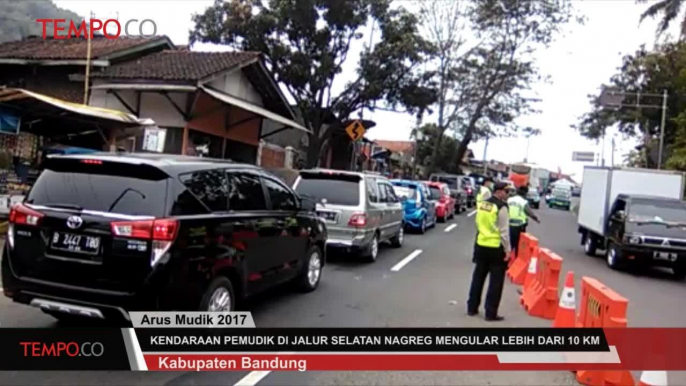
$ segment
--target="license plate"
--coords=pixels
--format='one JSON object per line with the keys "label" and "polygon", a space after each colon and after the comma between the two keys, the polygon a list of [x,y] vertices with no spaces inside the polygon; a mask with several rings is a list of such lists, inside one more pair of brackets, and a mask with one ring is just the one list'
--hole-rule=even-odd
{"label": "license plate", "polygon": [[655,260],[676,261],[677,257],[677,253],[659,252],[654,252],[653,256]]}
{"label": "license plate", "polygon": [[318,211],[317,214],[318,216],[326,221],[331,222],[336,222],[337,218],[337,214],[336,212],[332,212]]}
{"label": "license plate", "polygon": [[100,242],[101,241],[100,237],[57,232],[54,232],[51,243],[51,248],[53,249],[78,253],[94,255],[99,252]]}

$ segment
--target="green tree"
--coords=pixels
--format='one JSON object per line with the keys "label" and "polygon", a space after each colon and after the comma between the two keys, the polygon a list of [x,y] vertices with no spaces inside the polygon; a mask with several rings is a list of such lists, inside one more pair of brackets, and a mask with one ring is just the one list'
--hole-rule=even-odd
{"label": "green tree", "polygon": [[686,111],[686,44],[678,42],[659,45],[651,52],[642,47],[633,54],[624,57],[617,73],[611,77],[608,87],[612,87],[614,91],[627,94],[620,108],[602,105],[600,95],[589,95],[593,109],[581,117],[579,123],[574,126],[584,136],[591,139],[601,138],[608,128],[615,126],[626,137],[640,138],[644,146],[643,154],[648,156],[645,162],[648,167],[654,167],[657,163],[657,145],[659,141],[662,113],[662,93],[667,90],[668,94],[664,142],[665,146],[663,158],[668,165],[686,171],[686,164],[675,159],[670,161],[670,156],[679,157],[679,144],[686,144],[680,138],[686,134],[686,117],[682,112]]}
{"label": "green tree", "polygon": [[[662,0],[655,2],[642,13],[640,20],[641,22],[648,17],[653,18],[660,16],[661,18],[656,31],[658,36],[664,33],[669,27],[672,22],[680,15],[684,0]],[[682,17],[680,29],[682,38],[686,33],[686,18]],[[637,0],[638,3],[647,3],[649,0]]]}
{"label": "green tree", "polygon": [[[41,24],[35,21],[39,18],[60,18],[80,22],[83,18],[73,12],[59,8],[51,0],[28,0],[20,1],[0,0],[0,43],[9,41],[20,40],[32,35],[38,36],[42,36],[42,28]],[[52,35],[52,30],[48,28],[47,34]]]}
{"label": "green tree", "polygon": [[[423,137],[422,141],[418,141],[417,154],[417,163],[421,165],[429,165],[432,159],[436,157],[438,166],[436,170],[449,173],[455,173],[459,172],[459,165],[454,162],[457,153],[458,143],[454,138],[446,134],[434,123],[428,123],[415,130],[422,133]],[[437,143],[441,149],[437,151],[434,150]],[[439,135],[445,137],[438,141],[436,140]],[[431,170],[427,170],[428,174],[432,172]]]}
{"label": "green tree", "polygon": [[[449,88],[444,99],[439,92],[438,105],[438,129],[451,129],[460,139],[458,149],[452,162],[459,164],[472,141],[487,137],[515,135],[523,131],[530,133],[530,129],[520,127],[515,121],[518,116],[536,112],[532,104],[533,100],[524,95],[533,83],[543,79],[536,65],[534,55],[536,51],[549,45],[562,26],[573,18],[570,0],[519,1],[515,0],[483,0],[481,1],[460,2],[462,7],[456,7],[450,2],[438,2],[438,10],[430,9],[435,17],[424,17],[425,28],[432,30],[441,30],[433,25],[442,23],[442,29],[453,33],[429,34],[431,42],[438,48],[438,62],[434,74],[439,91],[447,83]],[[470,31],[469,38],[454,32],[455,26]],[[449,107],[446,114],[441,114],[441,101]],[[442,56],[449,59],[447,69],[443,71]],[[435,157],[431,165],[435,167],[438,163]],[[436,141],[446,138],[440,135]]]}
{"label": "green tree", "polygon": [[[290,92],[302,114],[305,123],[313,132],[309,139],[307,166],[316,166],[322,145],[338,127],[335,123],[324,130],[324,122],[334,114],[341,121],[345,121],[355,112],[365,108],[373,111],[377,102],[382,101],[389,107],[403,106],[411,113],[421,114],[436,96],[416,67],[432,53],[431,46],[419,34],[417,28],[418,18],[401,7],[391,9],[389,0],[233,0],[225,2],[218,0],[202,14],[192,16],[195,25],[190,35],[191,43],[199,41],[226,44],[242,50],[258,51],[262,53],[268,66],[278,81]],[[335,93],[332,88],[342,69],[352,44],[363,38],[363,31],[371,21],[380,31],[376,45],[364,47],[356,69],[357,79],[348,83],[343,92]]]}

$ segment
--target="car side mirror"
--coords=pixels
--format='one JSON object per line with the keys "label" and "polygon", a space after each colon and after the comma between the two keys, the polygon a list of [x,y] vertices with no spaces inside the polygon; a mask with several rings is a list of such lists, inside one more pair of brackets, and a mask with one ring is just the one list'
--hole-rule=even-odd
{"label": "car side mirror", "polygon": [[301,197],[300,200],[300,206],[301,210],[311,212],[316,210],[316,202],[313,200],[309,198],[305,197]]}
{"label": "car side mirror", "polygon": [[624,221],[626,214],[624,210],[618,210],[612,218],[618,221]]}

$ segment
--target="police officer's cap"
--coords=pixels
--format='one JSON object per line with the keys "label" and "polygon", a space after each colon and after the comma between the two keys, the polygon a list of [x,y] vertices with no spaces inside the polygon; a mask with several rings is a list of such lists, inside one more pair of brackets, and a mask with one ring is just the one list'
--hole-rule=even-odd
{"label": "police officer's cap", "polygon": [[498,182],[494,184],[494,186],[493,191],[495,192],[500,190],[504,190],[508,189],[509,185],[507,183],[503,182]]}
{"label": "police officer's cap", "polygon": [[489,176],[485,176],[487,177],[484,177],[483,181],[486,182],[494,182],[493,178]]}

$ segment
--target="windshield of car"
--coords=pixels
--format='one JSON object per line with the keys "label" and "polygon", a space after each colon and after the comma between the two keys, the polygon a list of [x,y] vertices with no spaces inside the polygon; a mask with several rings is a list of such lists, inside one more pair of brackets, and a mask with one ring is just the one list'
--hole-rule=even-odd
{"label": "windshield of car", "polygon": [[441,189],[439,187],[431,186],[429,187],[432,199],[433,198],[438,199],[441,197],[442,193]]}
{"label": "windshield of car", "polygon": [[686,203],[678,201],[644,200],[640,200],[631,202],[628,212],[628,221],[637,223],[644,222],[671,223],[676,223],[683,224],[686,220]]}
{"label": "windshield of car", "polygon": [[561,198],[566,199],[570,198],[571,194],[571,192],[567,189],[554,189],[552,192],[553,197],[557,198]]}
{"label": "windshield of car", "polygon": [[355,206],[359,204],[359,188],[360,178],[356,175],[319,175],[303,174],[295,189],[299,195],[313,199],[319,202],[324,198],[328,204],[350,206]]}
{"label": "windshield of car", "polygon": [[411,188],[406,186],[402,186],[394,185],[394,189],[396,193],[397,196],[401,198],[404,197],[408,199],[412,199],[416,198],[417,192],[416,188]]}
{"label": "windshield of car", "polygon": [[138,165],[122,167],[121,163],[85,164],[74,161],[57,163],[45,169],[35,183],[27,198],[27,203],[38,205],[66,207],[73,207],[78,209],[132,215],[164,216],[166,202],[167,182],[168,177],[158,170],[153,170],[149,167]]}
{"label": "windshield of car", "polygon": [[458,187],[457,178],[454,177],[440,176],[439,175],[438,180],[440,182],[446,183],[450,189],[457,189]]}

